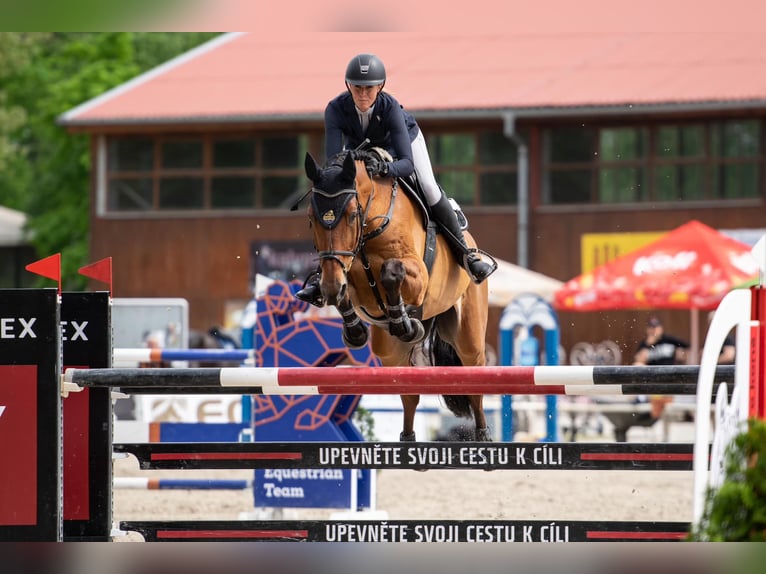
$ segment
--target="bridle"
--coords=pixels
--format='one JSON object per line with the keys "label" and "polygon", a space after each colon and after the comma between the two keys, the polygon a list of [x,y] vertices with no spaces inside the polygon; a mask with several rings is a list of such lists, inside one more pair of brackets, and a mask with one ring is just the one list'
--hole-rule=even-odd
{"label": "bridle", "polygon": [[[359,195],[355,181],[352,188],[348,188],[330,193],[316,187],[312,187],[312,210],[319,225],[330,231],[330,244],[329,249],[318,251],[319,261],[334,260],[339,264],[346,277],[358,255],[380,309],[385,310],[385,306],[376,284],[365,249],[366,243],[382,234],[390,224],[395,205],[395,201],[398,194],[398,186],[396,178],[392,179],[391,198],[387,213],[370,217],[370,212],[377,187],[372,177],[366,172],[371,184],[371,192],[363,209],[358,199]],[[340,250],[332,248],[332,229],[337,226],[338,220],[330,221],[321,221],[313,193],[332,201],[341,206],[344,213],[346,205],[352,198],[356,198],[356,243],[353,250]],[[375,221],[381,219],[382,223],[374,228],[369,229]],[[350,262],[346,265],[343,258],[350,257]]]}
{"label": "bridle", "polygon": [[[332,231],[337,225],[338,220],[331,221],[327,221],[320,219],[316,209],[316,204],[312,197],[312,210],[314,213],[314,219],[317,220],[318,224],[329,231],[329,249],[317,252],[320,262],[326,260],[333,260],[337,262],[343,270],[344,274],[347,274],[356,256],[362,248],[363,235],[362,231],[363,225],[362,209],[358,201],[358,193],[355,183],[353,188],[330,193],[313,186],[310,193],[332,200],[342,200],[335,203],[341,205],[345,211],[346,204],[353,198],[357,198],[355,213],[356,211],[356,244],[353,250],[338,250],[332,248],[332,241],[333,235]],[[341,257],[351,257],[351,261],[347,266]]]}

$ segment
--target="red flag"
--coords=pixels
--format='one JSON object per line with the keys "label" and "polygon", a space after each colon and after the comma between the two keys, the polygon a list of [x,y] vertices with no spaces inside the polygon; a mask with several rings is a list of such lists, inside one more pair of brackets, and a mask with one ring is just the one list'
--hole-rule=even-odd
{"label": "red flag", "polygon": [[59,293],[61,290],[61,253],[56,254],[29,264],[24,268],[28,271],[50,279],[56,280],[58,283]]}
{"label": "red flag", "polygon": [[111,256],[80,268],[78,272],[82,275],[91,278],[109,285],[109,290],[111,293],[112,287],[112,260]]}

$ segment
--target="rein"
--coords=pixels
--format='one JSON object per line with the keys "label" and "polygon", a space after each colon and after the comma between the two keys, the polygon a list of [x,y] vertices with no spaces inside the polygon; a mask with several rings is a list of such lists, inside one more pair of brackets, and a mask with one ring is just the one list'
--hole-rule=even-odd
{"label": "rein", "polygon": [[[384,215],[377,215],[372,219],[383,218],[383,223],[372,231],[362,236],[358,250],[363,268],[367,277],[368,283],[375,297],[380,309],[385,313],[386,307],[378,289],[377,284],[373,275],[365,249],[366,242],[382,234],[390,223],[393,212],[398,191],[397,179],[395,177],[392,182],[391,197],[388,212]],[[367,215],[374,195],[375,187],[374,182],[372,182],[372,192],[366,207],[363,227],[367,227]]]}
{"label": "rein", "polygon": [[[357,242],[353,250],[333,250],[331,242],[330,249],[317,252],[320,260],[332,260],[337,261],[346,276],[354,260],[358,255],[370,287],[381,310],[385,312],[386,307],[377,286],[365,248],[367,242],[381,235],[388,227],[392,218],[398,193],[397,179],[393,178],[391,189],[391,199],[386,213],[370,217],[370,212],[375,194],[376,188],[374,180],[369,176],[372,189],[363,211],[358,201],[356,210],[358,217]],[[355,195],[358,199],[358,191],[356,187],[332,193],[328,193],[313,186],[310,191],[326,198],[336,198],[342,195]],[[369,231],[365,232],[377,220],[382,220],[381,224]],[[347,267],[341,257],[352,257],[351,262]],[[320,225],[331,228],[320,221]]]}

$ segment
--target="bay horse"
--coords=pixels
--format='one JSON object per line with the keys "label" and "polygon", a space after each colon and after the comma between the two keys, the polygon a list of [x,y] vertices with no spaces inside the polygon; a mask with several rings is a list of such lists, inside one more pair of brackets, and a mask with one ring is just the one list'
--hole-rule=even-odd
{"label": "bay horse", "polygon": [[[488,309],[488,283],[474,284],[454,259],[448,245],[413,194],[404,191],[397,178],[369,176],[365,162],[373,151],[343,151],[320,167],[310,154],[306,153],[305,170],[313,185],[309,193],[308,219],[319,260],[321,294],[325,304],[337,307],[343,320],[343,341],[353,349],[366,344],[371,334],[371,349],[384,367],[416,365],[448,365],[484,366]],[[445,404],[457,417],[467,418],[473,416],[475,427],[473,435],[476,441],[491,441],[481,395],[444,396]],[[402,394],[403,416],[402,441],[416,441],[413,423],[420,396]],[[467,231],[464,236],[470,247],[475,247],[475,241]]]}

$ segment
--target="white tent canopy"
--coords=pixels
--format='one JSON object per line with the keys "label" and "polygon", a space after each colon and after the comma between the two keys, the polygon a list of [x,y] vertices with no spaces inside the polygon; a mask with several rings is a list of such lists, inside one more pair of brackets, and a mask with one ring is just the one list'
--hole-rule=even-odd
{"label": "white tent canopy", "polygon": [[553,301],[554,293],[563,286],[563,282],[547,276],[496,258],[498,269],[488,278],[489,296],[489,306],[505,307],[518,296],[524,293],[529,293],[537,295],[549,302]]}
{"label": "white tent canopy", "polygon": [[24,234],[24,227],[26,223],[26,215],[19,211],[0,206],[0,246],[11,246],[22,245],[25,243]]}

